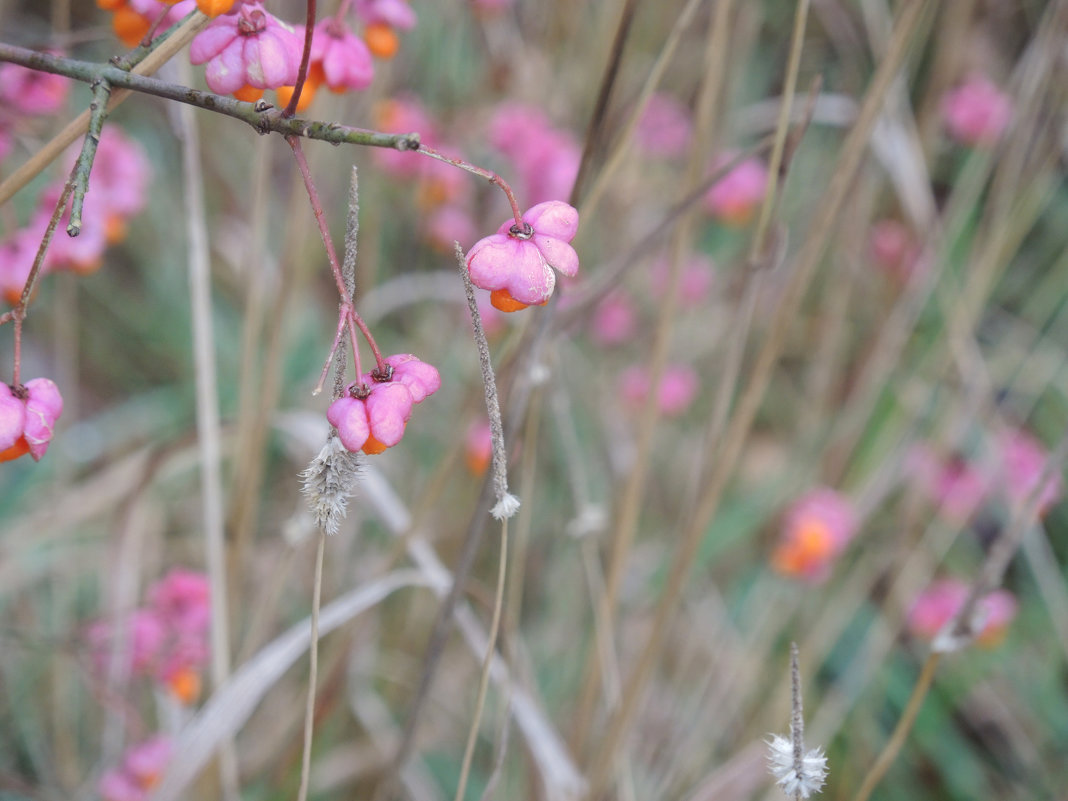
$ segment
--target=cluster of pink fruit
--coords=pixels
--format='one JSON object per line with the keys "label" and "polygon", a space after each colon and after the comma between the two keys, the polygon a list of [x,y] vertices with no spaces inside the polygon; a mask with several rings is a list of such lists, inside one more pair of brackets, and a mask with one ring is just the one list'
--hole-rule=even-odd
{"label": "cluster of pink fruit", "polygon": [[210,653],[208,638],[211,614],[211,595],[207,577],[199,572],[175,569],[148,589],[147,604],[116,621],[99,620],[88,627],[87,636],[95,667],[102,677],[106,675],[116,658],[123,675],[148,677],[159,687],[168,691],[176,700],[187,704],[195,702],[200,695],[202,670]]}

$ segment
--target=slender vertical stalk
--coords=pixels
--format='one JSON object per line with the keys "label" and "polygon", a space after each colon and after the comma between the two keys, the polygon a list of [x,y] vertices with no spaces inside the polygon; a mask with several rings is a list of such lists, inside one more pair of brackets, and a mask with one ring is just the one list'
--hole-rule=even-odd
{"label": "slender vertical stalk", "polygon": [[939,652],[932,652],[927,657],[905,709],[894,730],[891,737],[868,772],[861,786],[853,797],[853,801],[866,801],[887,771],[899,752],[902,745],[915,720],[933,680],[940,658]]}
{"label": "slender vertical stalk", "polygon": [[309,652],[309,674],[302,749],[301,775],[297,801],[306,801],[308,795],[311,755],[314,725],[315,700],[318,672],[319,617],[321,602],[321,589],[326,538],[326,532],[321,530],[318,532],[311,617],[311,630]]}
{"label": "slender vertical stalk", "polygon": [[488,688],[491,665],[496,649],[506,584],[508,553],[508,517],[501,518],[501,531],[497,586],[493,611],[479,685],[475,711],[467,739],[458,783],[454,801],[463,801],[475,745]]}
{"label": "slender vertical stalk", "polygon": [[[192,107],[181,105],[177,116],[182,149],[185,212],[189,247],[188,258],[193,337],[197,422],[206,558],[211,589],[211,669],[213,686],[219,687],[230,674],[230,644],[221,465],[221,433],[212,316],[210,258],[207,236],[202,165],[198,134]],[[220,770],[225,797],[233,801],[239,798],[237,766],[232,743],[221,751]],[[181,68],[184,82],[192,81],[192,67],[183,61]]]}

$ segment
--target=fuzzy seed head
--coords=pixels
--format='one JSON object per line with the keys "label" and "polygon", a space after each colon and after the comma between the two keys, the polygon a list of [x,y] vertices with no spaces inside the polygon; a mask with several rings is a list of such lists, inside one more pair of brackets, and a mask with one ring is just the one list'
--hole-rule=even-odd
{"label": "fuzzy seed head", "polygon": [[353,493],[359,467],[357,454],[346,449],[336,433],[332,433],[319,453],[301,474],[302,484],[302,493],[308,501],[309,508],[318,527],[328,535],[336,534],[347,512],[348,500]]}
{"label": "fuzzy seed head", "polygon": [[827,774],[827,759],[820,748],[810,750],[801,758],[799,766],[795,765],[794,749],[790,740],[774,734],[771,739],[767,741],[769,770],[784,793],[789,797],[809,798],[813,793],[820,792]]}

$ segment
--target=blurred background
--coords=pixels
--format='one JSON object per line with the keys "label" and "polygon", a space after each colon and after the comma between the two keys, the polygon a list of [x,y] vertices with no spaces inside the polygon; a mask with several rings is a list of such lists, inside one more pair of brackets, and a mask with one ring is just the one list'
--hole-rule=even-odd
{"label": "blurred background", "polygon": [[[1068,3],[987,0],[754,2],[488,2],[320,2],[368,45],[374,68],[363,87],[319,85],[302,116],[390,132],[420,131],[424,144],[502,175],[524,209],[552,199],[578,207],[580,271],[544,306],[502,315],[479,293],[505,414],[510,486],[523,503],[511,526],[498,673],[490,684],[466,798],[756,799],[782,797],[766,769],[763,740],[790,727],[789,643],[799,644],[808,746],[827,751],[827,798],[853,799],[905,710],[936,636],[1003,548],[1014,557],[982,592],[974,642],[943,657],[903,746],[872,799],[1060,799],[1068,776],[1068,513],[1063,484],[1068,395],[1068,213],[1064,44]],[[308,642],[283,658],[269,647],[308,627],[316,537],[298,476],[326,440],[328,395],[312,396],[336,329],[337,292],[290,147],[237,120],[135,94],[109,116],[87,199],[86,232],[72,241],[61,230],[23,328],[22,378],[51,377],[65,404],[46,457],[0,465],[0,799],[141,798],[179,786],[172,797],[293,798],[299,781]],[[320,644],[311,798],[453,798],[475,705],[503,537],[480,501],[490,455],[482,381],[452,240],[468,249],[511,216],[503,193],[483,179],[414,154],[303,142],[334,240],[342,250],[352,167],[360,176],[356,305],[385,354],[412,353],[440,370],[442,388],[415,409],[402,442],[363,463],[346,521],[326,543],[323,606],[365,590],[374,601],[342,613]],[[153,2],[0,2],[2,42],[104,62],[144,35],[132,15],[159,17]],[[10,176],[92,100],[87,84],[10,73],[0,64],[0,182]],[[57,159],[0,207],[0,284],[14,303],[73,156]],[[199,232],[207,236],[218,433],[198,431],[196,367],[189,264]],[[213,675],[210,617],[226,619],[229,670],[257,663],[249,709]],[[469,535],[482,531],[440,659],[427,658],[434,624]],[[219,448],[221,511],[204,506],[203,436]],[[204,73],[182,50],[156,77],[206,89]],[[191,731],[231,755],[195,768],[179,764]],[[785,92],[793,108],[781,170],[773,141]],[[303,24],[304,3],[266,0],[263,8],[289,24]],[[14,326],[0,328],[0,371],[10,379]],[[222,560],[208,579],[213,525],[223,534]],[[190,173],[203,181],[203,214],[190,205]],[[790,57],[798,8],[806,20],[793,72]],[[195,730],[207,708],[234,724]],[[401,781],[383,789],[407,737]]]}

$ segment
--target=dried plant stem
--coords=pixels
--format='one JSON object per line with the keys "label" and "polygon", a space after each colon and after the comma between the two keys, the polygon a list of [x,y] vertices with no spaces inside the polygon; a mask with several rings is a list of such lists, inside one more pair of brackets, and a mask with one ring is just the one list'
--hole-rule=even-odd
{"label": "dried plant stem", "polygon": [[[177,117],[182,148],[185,211],[189,247],[188,256],[193,339],[198,442],[200,453],[201,485],[206,556],[212,598],[211,611],[211,669],[213,685],[219,688],[230,674],[230,640],[228,616],[229,612],[223,518],[221,459],[221,435],[212,318],[210,263],[206,226],[203,177],[198,134],[191,109],[182,106]],[[228,742],[221,752],[220,766],[224,795],[228,799],[239,799],[237,764],[232,742]],[[182,68],[186,81],[192,78],[191,66],[183,62]]]}
{"label": "dried plant stem", "polygon": [[633,111],[629,117],[586,196],[582,200],[580,211],[584,217],[592,216],[596,207],[613,176],[625,162],[632,136],[651,96],[655,91],[675,52],[683,34],[689,29],[698,8],[703,0],[688,0],[687,4],[680,13],[673,26],[645,81]]}
{"label": "dried plant stem", "polygon": [[244,273],[257,278],[245,282],[244,315],[241,338],[241,354],[238,384],[238,408],[243,411],[237,417],[228,520],[228,529],[232,534],[232,558],[230,564],[230,575],[235,579],[251,541],[257,510],[256,498],[261,484],[263,461],[261,457],[264,426],[262,418],[256,412],[264,393],[262,375],[264,371],[262,350],[268,288],[276,292],[277,282],[270,279],[265,261],[268,213],[272,195],[268,188],[268,177],[270,173],[269,140],[262,138],[256,142],[252,173],[252,204],[249,212],[250,238],[241,266]]}
{"label": "dried plant stem", "polygon": [[593,111],[586,129],[582,154],[569,199],[570,206],[578,206],[589,172],[592,167],[594,153],[602,142],[608,104],[619,74],[619,68],[627,39],[632,26],[637,5],[637,0],[624,0],[609,57],[599,88]]}
{"label": "dried plant stem", "polygon": [[[527,558],[534,517],[530,503],[521,508],[516,520],[514,543],[511,549],[513,563],[503,629],[509,642],[514,641],[519,632]],[[526,421],[522,439],[524,446],[521,453],[520,472],[520,487],[521,497],[534,498],[539,448],[538,433],[540,429],[544,405],[538,402],[541,389],[536,389]]]}
{"label": "dried plant stem", "polygon": [[[26,162],[17,169],[0,184],[0,205],[4,204],[16,193],[41,172],[73,142],[87,131],[90,122],[91,112],[86,110],[65,127]],[[171,35],[164,40],[133,67],[132,74],[136,76],[150,76],[181,50],[211,20],[197,10]],[[112,92],[107,108],[108,113],[125,100],[131,93],[127,90]],[[8,60],[8,54],[17,51],[33,55],[45,55],[0,43],[0,61]],[[128,76],[132,75],[123,70],[108,67],[121,75]],[[91,83],[96,77],[82,79]],[[117,85],[114,80],[109,80],[112,86]]]}
{"label": "dried plant stem", "polygon": [[491,361],[488,342],[482,324],[473,285],[466,265],[464,255],[459,243],[455,243],[455,254],[464,287],[483,379],[487,413],[490,423],[492,443],[492,460],[491,469],[497,503],[490,512],[497,520],[513,516],[519,507],[519,501],[509,493],[507,474],[507,456],[495,377]]}
{"label": "dried plant stem", "polygon": [[774,141],[769,160],[767,190],[761,206],[756,229],[751,244],[750,263],[754,265],[762,261],[766,238],[778,197],[779,186],[782,182],[781,170],[790,122],[793,99],[795,94],[810,0],[799,0],[795,12],[795,17],[787,68]]}
{"label": "dried plant stem", "polygon": [[930,0],[913,0],[903,6],[883,59],[872,80],[854,126],[842,146],[840,160],[823,197],[817,205],[819,210],[807,238],[797,256],[792,277],[784,291],[780,304],[712,468],[703,497],[685,529],[672,561],[647,642],[627,683],[622,707],[611,722],[591,774],[591,784],[598,789],[603,787],[616,750],[630,727],[659,654],[663,640],[678,604],[701,539],[715,513],[738,459],[805,290],[819,264],[854,180],[889,88],[896,78],[930,4]]}
{"label": "dried plant stem", "polygon": [[867,774],[861,786],[853,797],[853,801],[866,801],[893,762],[913,725],[932,682],[940,659],[940,653],[932,652],[928,656],[923,665],[919,676],[904,710],[890,738]]}
{"label": "dried plant stem", "polygon": [[479,684],[475,711],[468,735],[455,797],[455,801],[463,801],[472,759],[489,684],[491,664],[496,650],[496,643],[500,627],[501,616],[506,585],[508,554],[508,518],[502,518],[501,524],[500,548],[497,585],[494,605]]}
{"label": "dried plant stem", "polygon": [[315,699],[318,675],[319,618],[320,612],[322,579],[326,537],[325,531],[319,531],[315,561],[309,654],[309,673],[304,725],[300,784],[298,794],[298,801],[306,801],[308,793],[315,710]]}

